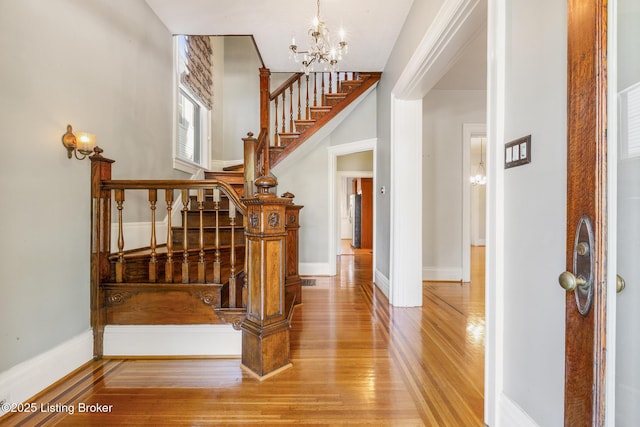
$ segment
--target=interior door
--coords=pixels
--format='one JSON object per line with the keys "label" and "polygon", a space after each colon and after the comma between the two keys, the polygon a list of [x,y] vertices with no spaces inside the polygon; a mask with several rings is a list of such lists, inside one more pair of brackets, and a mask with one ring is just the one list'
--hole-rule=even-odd
{"label": "interior door", "polygon": [[606,308],[607,185],[607,0],[568,0],[567,145],[567,201],[566,272],[560,276],[561,285],[566,289],[565,426],[603,426],[605,412],[606,326]]}
{"label": "interior door", "polygon": [[615,341],[615,411],[608,411],[615,413],[615,426],[622,427],[637,426],[640,421],[640,369],[637,364],[640,359],[640,267],[640,160],[640,53],[638,47],[640,36],[640,3],[636,0],[617,0],[616,25],[617,43],[617,85],[615,89],[618,102],[618,144],[612,144],[612,149],[617,149],[617,212],[616,271],[629,284],[615,299],[616,334]]}

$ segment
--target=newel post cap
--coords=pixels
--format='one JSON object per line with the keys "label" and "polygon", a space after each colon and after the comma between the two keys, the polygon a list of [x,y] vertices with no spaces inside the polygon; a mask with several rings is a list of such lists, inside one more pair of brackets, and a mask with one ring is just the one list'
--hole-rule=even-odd
{"label": "newel post cap", "polygon": [[269,192],[269,190],[277,185],[277,181],[274,177],[268,176],[263,176],[256,179],[254,183],[256,187],[258,187],[259,191],[256,195],[256,197],[261,198],[273,198],[278,197],[274,194]]}

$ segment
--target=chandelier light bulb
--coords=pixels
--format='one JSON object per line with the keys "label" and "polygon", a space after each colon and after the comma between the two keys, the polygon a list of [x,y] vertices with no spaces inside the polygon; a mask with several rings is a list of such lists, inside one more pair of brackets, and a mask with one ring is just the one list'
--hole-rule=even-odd
{"label": "chandelier light bulb", "polygon": [[321,19],[320,10],[320,0],[317,0],[317,12],[308,31],[308,39],[309,47],[306,51],[299,50],[296,44],[295,35],[292,34],[291,44],[289,48],[290,59],[298,63],[298,55],[302,54],[304,59],[301,61],[302,69],[307,75],[312,71],[315,63],[323,64],[325,71],[330,67],[331,71],[337,71],[338,67],[338,61],[341,61],[343,56],[347,54],[347,43],[345,40],[345,30],[341,28],[339,32],[339,36],[340,42],[336,45],[332,44],[329,30]]}

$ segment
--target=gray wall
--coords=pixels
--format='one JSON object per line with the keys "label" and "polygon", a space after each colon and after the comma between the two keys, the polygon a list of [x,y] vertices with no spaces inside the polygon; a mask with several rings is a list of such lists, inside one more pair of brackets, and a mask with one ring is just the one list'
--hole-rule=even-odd
{"label": "gray wall", "polygon": [[242,160],[244,147],[241,138],[245,137],[250,130],[257,137],[260,131],[259,91],[260,87],[259,70],[261,64],[252,40],[247,36],[225,36],[224,41],[224,70],[223,115],[224,119],[223,128],[223,148],[221,160]]}
{"label": "gray wall", "polygon": [[276,167],[273,171],[278,180],[278,194],[289,191],[296,195],[295,202],[304,206],[300,216],[300,263],[323,263],[336,262],[328,260],[329,244],[329,195],[328,180],[329,166],[327,149],[331,146],[365,140],[375,137],[376,121],[375,109],[376,103],[376,92],[372,91],[354,110],[329,136],[322,141],[310,152],[292,164],[288,162],[286,170],[281,170]]}
{"label": "gray wall", "polygon": [[0,223],[1,244],[0,323],[0,372],[58,345],[89,329],[90,161],[68,160],[60,139],[68,122],[77,129],[95,132],[106,156],[115,159],[113,178],[183,178],[184,174],[171,172],[172,114],[172,50],[171,35],[142,0],[47,1],[31,0],[3,0],[0,4],[0,47],[3,57],[0,84],[0,126],[7,135],[0,147],[0,190],[4,201]]}
{"label": "gray wall", "polygon": [[375,256],[377,270],[389,279],[390,262],[390,192],[395,190],[390,186],[391,175],[390,164],[390,119],[391,93],[397,81],[414,51],[426,32],[443,2],[442,0],[433,1],[415,1],[413,4],[387,63],[377,90],[377,147],[376,187],[386,186],[387,192],[383,195],[376,191],[376,210],[375,229],[377,244]]}
{"label": "gray wall", "polygon": [[447,277],[450,272],[459,271],[462,278],[462,203],[463,185],[469,185],[468,177],[463,177],[463,136],[462,129],[464,123],[486,123],[486,91],[474,90],[431,90],[423,100],[423,221],[423,268],[438,275],[428,279]]}
{"label": "gray wall", "polygon": [[559,426],[563,421],[565,292],[557,285],[557,275],[565,269],[566,170],[566,27],[567,17],[566,2],[513,0],[507,2],[505,114],[505,138],[501,143],[532,134],[532,164],[504,171],[504,328],[504,360],[498,362],[504,365],[504,393],[542,426]]}

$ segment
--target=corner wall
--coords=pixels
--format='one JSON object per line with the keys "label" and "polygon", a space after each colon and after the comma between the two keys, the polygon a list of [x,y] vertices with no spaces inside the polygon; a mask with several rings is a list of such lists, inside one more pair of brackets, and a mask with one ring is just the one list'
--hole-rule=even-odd
{"label": "corner wall", "polygon": [[[114,178],[184,179],[184,174],[172,170],[172,37],[143,0],[44,1],[32,0],[0,1],[0,49],[2,53],[2,78],[0,82],[0,121],[8,136],[0,148],[0,191],[3,196],[0,251],[0,269],[2,273],[0,307],[0,379],[13,367],[86,334],[89,327],[90,161],[68,160],[60,139],[69,122],[75,129],[94,132],[105,155],[118,161],[113,166]],[[60,370],[60,366],[49,366],[52,373]]]}

